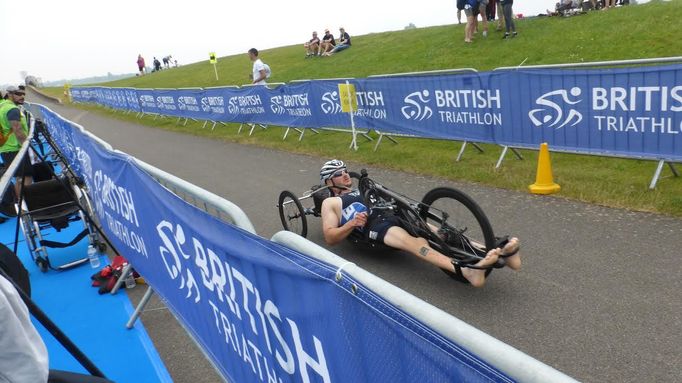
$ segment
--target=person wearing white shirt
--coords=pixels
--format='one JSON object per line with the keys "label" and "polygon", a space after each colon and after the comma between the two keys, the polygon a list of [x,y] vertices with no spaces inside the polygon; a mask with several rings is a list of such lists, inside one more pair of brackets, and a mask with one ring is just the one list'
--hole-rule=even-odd
{"label": "person wearing white shirt", "polygon": [[31,321],[27,307],[21,299],[17,291],[9,281],[0,275],[0,325],[0,373],[0,382],[48,382],[48,356],[46,347]]}
{"label": "person wearing white shirt", "polygon": [[249,58],[253,62],[252,75],[251,73],[252,84],[257,85],[266,85],[266,79],[269,75],[269,69],[267,65],[263,63],[261,59],[257,57],[259,53],[257,49],[251,48],[248,52]]}

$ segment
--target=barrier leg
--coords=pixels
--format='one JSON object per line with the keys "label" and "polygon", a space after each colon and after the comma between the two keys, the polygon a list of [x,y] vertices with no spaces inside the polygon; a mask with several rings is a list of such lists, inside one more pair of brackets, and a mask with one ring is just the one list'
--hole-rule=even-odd
{"label": "barrier leg", "polygon": [[456,162],[458,162],[460,161],[466,147],[467,143],[467,141],[463,141],[461,146],[460,150],[456,159]]}
{"label": "barrier leg", "polygon": [[665,163],[665,161],[661,159],[658,163],[655,173],[653,177],[649,186],[649,189],[654,189],[657,183],[661,173],[663,167]]}
{"label": "barrier leg", "polygon": [[286,140],[286,139],[291,128],[289,127],[287,127],[283,136],[283,140],[282,138],[283,141]]}
{"label": "barrier leg", "polygon": [[126,329],[131,329],[138,318],[148,303],[150,299],[153,294],[153,290],[150,285],[141,300],[136,307],[133,313],[126,324]]}
{"label": "barrier leg", "polygon": [[256,124],[249,124],[251,127],[249,134],[250,137],[253,133],[256,127]]}
{"label": "barrier leg", "polygon": [[508,146],[503,146],[503,149],[500,155],[496,164],[495,169],[498,169],[500,166],[502,162],[502,161],[506,154],[508,150]]}
{"label": "barrier leg", "polygon": [[369,141],[373,141],[373,138],[368,135],[369,131],[362,133],[360,133],[363,137]]}
{"label": "barrier leg", "polygon": [[213,131],[215,129],[217,122],[214,121],[211,129]]}
{"label": "barrier leg", "polygon": [[176,120],[176,125],[179,124],[182,118],[183,117],[178,117],[177,122]]}
{"label": "barrier leg", "polygon": [[679,174],[677,170],[672,162],[668,162],[668,164],[671,170],[675,177],[679,177]]}
{"label": "barrier leg", "polygon": [[206,120],[202,126],[202,128],[203,130],[206,126],[208,122],[208,120]]}
{"label": "barrier leg", "polygon": [[387,139],[395,144],[398,144],[398,141],[391,136],[390,135],[386,135],[386,137]]}
{"label": "barrier leg", "polygon": [[240,134],[242,130],[244,124],[242,123],[241,123],[238,130],[237,134]]}
{"label": "barrier leg", "polygon": [[302,141],[303,137],[305,133],[305,129],[297,129],[300,133],[299,139],[298,140],[299,142]]}
{"label": "barrier leg", "polygon": [[320,134],[320,133],[317,129],[311,128],[308,129],[313,132],[315,134]]}
{"label": "barrier leg", "polygon": [[131,272],[132,266],[129,262],[123,269],[120,276],[111,291],[112,295],[116,294],[120,287],[124,282],[129,273]]}
{"label": "barrier leg", "polygon": [[185,118],[185,122],[184,120],[183,126],[186,126],[188,122],[188,118]]}
{"label": "barrier leg", "polygon": [[475,148],[481,153],[485,152],[484,151],[480,145],[475,142],[469,142],[465,140],[463,142],[455,162],[460,162],[467,144],[470,144]]}
{"label": "barrier leg", "polygon": [[471,145],[475,147],[480,153],[484,153],[484,151],[480,145],[479,145],[475,142],[471,142]]}
{"label": "barrier leg", "polygon": [[382,140],[384,135],[381,133],[380,133],[376,143],[374,147],[373,151],[376,152]]}
{"label": "barrier leg", "polygon": [[514,153],[518,160],[522,160],[524,159],[521,153],[515,148],[511,147],[511,151]]}

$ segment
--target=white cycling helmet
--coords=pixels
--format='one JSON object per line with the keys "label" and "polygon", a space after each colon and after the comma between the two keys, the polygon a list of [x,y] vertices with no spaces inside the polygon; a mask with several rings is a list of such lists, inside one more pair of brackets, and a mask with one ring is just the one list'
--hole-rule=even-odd
{"label": "white cycling helmet", "polygon": [[320,177],[322,181],[332,178],[332,176],[336,171],[341,170],[346,170],[346,166],[344,162],[340,160],[333,159],[329,161],[325,162],[320,171]]}

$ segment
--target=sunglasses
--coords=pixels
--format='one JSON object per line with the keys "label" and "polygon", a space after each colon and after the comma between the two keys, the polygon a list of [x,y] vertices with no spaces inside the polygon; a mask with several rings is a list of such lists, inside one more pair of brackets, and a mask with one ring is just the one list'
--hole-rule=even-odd
{"label": "sunglasses", "polygon": [[342,170],[337,170],[337,171],[333,173],[331,178],[336,178],[341,176],[347,173],[346,169],[340,169]]}

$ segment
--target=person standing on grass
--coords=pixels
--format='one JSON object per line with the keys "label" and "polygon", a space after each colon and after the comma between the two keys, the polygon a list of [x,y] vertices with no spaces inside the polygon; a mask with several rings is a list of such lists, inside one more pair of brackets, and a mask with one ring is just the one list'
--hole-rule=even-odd
{"label": "person standing on grass", "polygon": [[[457,0],[456,3],[457,12],[457,16],[458,24],[461,24],[461,14],[465,7],[466,1],[467,0]],[[465,36],[466,34],[466,27],[465,29]]]}
{"label": "person standing on grass", "polygon": [[501,31],[506,28],[506,25],[504,19],[504,14],[503,10],[502,1],[500,0],[496,0],[496,8],[497,20],[496,31]]}
{"label": "person standing on grass", "polygon": [[487,37],[488,33],[488,18],[487,9],[489,2],[489,0],[479,0],[479,13],[481,17],[482,21],[482,29],[483,27],[482,35],[483,37]]}
{"label": "person standing on grass", "polygon": [[475,9],[477,6],[477,0],[464,0],[464,11],[467,18],[467,23],[465,27],[465,43],[471,43],[475,27]]}
{"label": "person standing on grass", "polygon": [[139,73],[140,76],[144,75],[145,63],[145,61],[143,57],[142,57],[140,53],[138,56],[137,62]]}
{"label": "person standing on grass", "polygon": [[505,22],[506,31],[502,39],[506,39],[510,37],[510,30],[512,33],[511,37],[516,37],[517,33],[515,29],[515,25],[513,19],[513,12],[512,8],[513,4],[513,0],[501,0]]}

